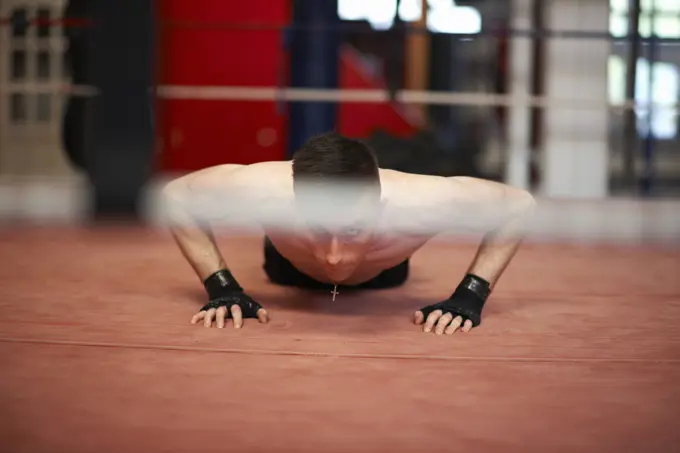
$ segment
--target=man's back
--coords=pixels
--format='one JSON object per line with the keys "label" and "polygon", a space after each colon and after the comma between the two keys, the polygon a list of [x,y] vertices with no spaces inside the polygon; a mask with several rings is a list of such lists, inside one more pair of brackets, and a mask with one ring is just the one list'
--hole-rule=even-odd
{"label": "man's back", "polygon": [[[235,193],[244,196],[239,202],[254,209],[250,212],[254,217],[258,217],[258,210],[273,206],[277,207],[273,222],[269,215],[262,214],[270,221],[262,226],[265,234],[280,253],[303,273],[323,282],[332,282],[328,270],[326,257],[319,254],[318,241],[308,233],[303,220],[298,217],[295,208],[291,161],[277,161],[243,165],[229,164],[202,170],[179,179],[174,184],[181,184],[195,193],[211,192],[211,198],[217,203],[221,196],[225,203],[233,202]],[[409,257],[430,239],[431,235],[423,234],[398,234],[388,223],[396,224],[395,219],[400,218],[399,224],[403,226],[405,209],[410,211],[415,208],[426,209],[428,203],[419,189],[430,177],[409,174],[391,170],[380,169],[380,182],[382,191],[383,207],[381,214],[381,225],[377,228],[380,232],[371,237],[365,254],[346,280],[345,284],[360,284],[374,277],[385,269],[395,266]],[[280,228],[275,222],[276,217],[281,218],[285,228]],[[418,215],[410,217],[414,224],[418,222]],[[227,206],[214,208],[231,212]],[[328,205],[332,210],[332,200]]]}
{"label": "man's back", "polygon": [[331,288],[335,297],[337,287],[388,288],[402,285],[407,280],[410,256],[432,236],[452,229],[471,228],[485,235],[467,273],[448,300],[427,306],[416,312],[414,320],[418,325],[426,321],[423,331],[430,332],[436,321],[438,333],[452,333],[460,327],[466,332],[481,321],[481,309],[491,289],[517,250],[534,205],[533,197],[527,192],[499,183],[472,178],[425,176],[380,169],[374,151],[359,140],[328,133],[310,139],[296,151],[291,162],[266,162],[246,166],[226,165],[200,171],[171,183],[165,191],[173,234],[182,252],[204,285],[210,301],[191,320],[211,326],[214,319],[222,327],[227,315],[234,316],[234,327],[240,327],[243,317],[256,317],[263,323],[269,318],[266,310],[241,287],[217,245],[209,227],[195,214],[207,214],[207,220],[218,219],[228,224],[257,222],[265,229],[264,270],[272,283],[305,288]]}

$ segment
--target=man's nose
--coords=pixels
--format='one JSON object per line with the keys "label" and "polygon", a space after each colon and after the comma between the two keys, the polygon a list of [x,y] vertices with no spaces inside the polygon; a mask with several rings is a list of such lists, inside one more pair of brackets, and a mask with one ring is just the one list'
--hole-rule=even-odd
{"label": "man's nose", "polygon": [[342,260],[342,247],[340,243],[337,239],[337,237],[333,237],[330,242],[329,247],[327,251],[326,257],[326,261],[331,265],[335,265],[339,264]]}

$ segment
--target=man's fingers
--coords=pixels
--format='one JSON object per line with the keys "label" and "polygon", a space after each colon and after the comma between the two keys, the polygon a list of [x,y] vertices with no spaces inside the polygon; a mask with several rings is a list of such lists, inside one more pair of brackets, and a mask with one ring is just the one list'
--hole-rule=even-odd
{"label": "man's fingers", "polygon": [[443,334],[445,329],[449,324],[453,318],[453,316],[451,313],[447,313],[442,316],[439,319],[436,325],[435,332],[438,336]]}
{"label": "man's fingers", "polygon": [[191,324],[195,324],[201,320],[202,319],[203,319],[206,313],[205,311],[200,311],[200,312],[193,316],[191,320]]}
{"label": "man's fingers", "polygon": [[242,311],[239,305],[232,305],[230,308],[235,328],[241,328],[243,323],[242,316]]}
{"label": "man's fingers", "polygon": [[212,321],[215,315],[216,309],[212,308],[207,311],[207,312],[204,318],[204,326],[207,327],[211,327],[212,323]]}
{"label": "man's fingers", "polygon": [[442,310],[435,310],[428,316],[425,324],[423,330],[425,332],[430,332],[435,324],[435,323],[439,318],[442,314]]}
{"label": "man's fingers", "polygon": [[469,332],[472,328],[472,321],[468,319],[465,322],[462,329],[463,332]]}
{"label": "man's fingers", "polygon": [[260,308],[257,312],[257,316],[260,323],[267,323],[269,319],[269,316],[266,310],[262,308]]}
{"label": "man's fingers", "polygon": [[216,311],[216,319],[217,327],[219,328],[223,328],[225,324],[225,318],[227,314],[227,310],[226,306],[220,306]]}
{"label": "man's fingers", "polygon": [[451,323],[446,329],[445,334],[449,335],[453,334],[460,326],[463,321],[461,316],[456,316]]}
{"label": "man's fingers", "polygon": [[417,325],[419,325],[423,323],[424,319],[424,315],[421,310],[414,313],[414,323]]}

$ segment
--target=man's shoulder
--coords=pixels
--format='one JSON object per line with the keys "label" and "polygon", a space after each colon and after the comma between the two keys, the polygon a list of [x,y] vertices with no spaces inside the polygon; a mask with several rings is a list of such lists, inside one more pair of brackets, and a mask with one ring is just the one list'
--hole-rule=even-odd
{"label": "man's shoulder", "polygon": [[272,178],[276,180],[290,180],[292,177],[292,161],[264,161],[240,166],[237,172],[241,175],[247,175],[248,177],[259,178]]}
{"label": "man's shoulder", "polygon": [[183,176],[172,181],[166,186],[166,191],[176,197],[184,195],[197,199],[211,200],[223,204],[233,203],[246,206],[261,203],[281,203],[291,198],[292,190],[291,163],[284,161],[269,161],[245,165],[235,164],[226,164],[205,168]]}
{"label": "man's shoulder", "polygon": [[440,176],[406,172],[392,169],[380,168],[379,171],[381,181],[400,184],[406,184],[415,182],[426,183],[431,183],[435,181],[441,180],[446,178]]}
{"label": "man's shoulder", "polygon": [[385,197],[391,204],[401,206],[423,206],[428,204],[428,202],[438,202],[441,198],[449,195],[451,190],[451,178],[431,175],[418,174],[380,168],[380,176],[383,193]]}
{"label": "man's shoulder", "polygon": [[228,189],[243,197],[260,201],[283,200],[292,197],[292,167],[290,161],[265,161],[242,166],[228,178],[230,180]]}
{"label": "man's shoulder", "polygon": [[[281,216],[279,222],[290,221],[289,205],[292,198],[292,183],[290,163],[283,161],[260,162],[246,165],[228,164],[210,167],[186,176],[184,182],[178,185],[176,191],[187,189],[187,201],[191,202],[195,210],[211,222],[224,222],[228,225],[236,219],[236,224],[243,222],[249,226],[251,221],[260,222],[270,222]],[[205,208],[205,213],[200,211]]]}
{"label": "man's shoulder", "polygon": [[292,170],[290,161],[265,161],[249,164],[227,164],[211,167],[194,172],[186,177],[187,181],[195,188],[229,189],[240,188],[244,189],[253,188],[280,187],[291,183]]}

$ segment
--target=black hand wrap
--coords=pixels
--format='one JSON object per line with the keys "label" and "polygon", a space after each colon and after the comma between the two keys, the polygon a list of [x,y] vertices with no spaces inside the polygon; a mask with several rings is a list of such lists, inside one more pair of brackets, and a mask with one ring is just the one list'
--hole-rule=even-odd
{"label": "black hand wrap", "polygon": [[[229,308],[234,305],[238,305],[241,309],[244,318],[256,318],[258,310],[262,309],[262,306],[244,293],[242,288],[228,269],[222,269],[209,276],[204,282],[204,286],[208,294],[209,299],[209,303],[202,307],[200,311],[206,311],[210,309],[216,309],[223,306]],[[228,310],[228,317],[231,317],[231,310]]]}
{"label": "black hand wrap", "polygon": [[483,307],[490,293],[490,284],[486,280],[471,274],[467,274],[463,279],[449,299],[442,302],[425,307],[420,310],[423,314],[425,319],[434,311],[441,310],[442,314],[451,313],[455,317],[460,315],[463,319],[463,323],[469,319],[474,327],[478,326],[481,322],[481,316]]}

